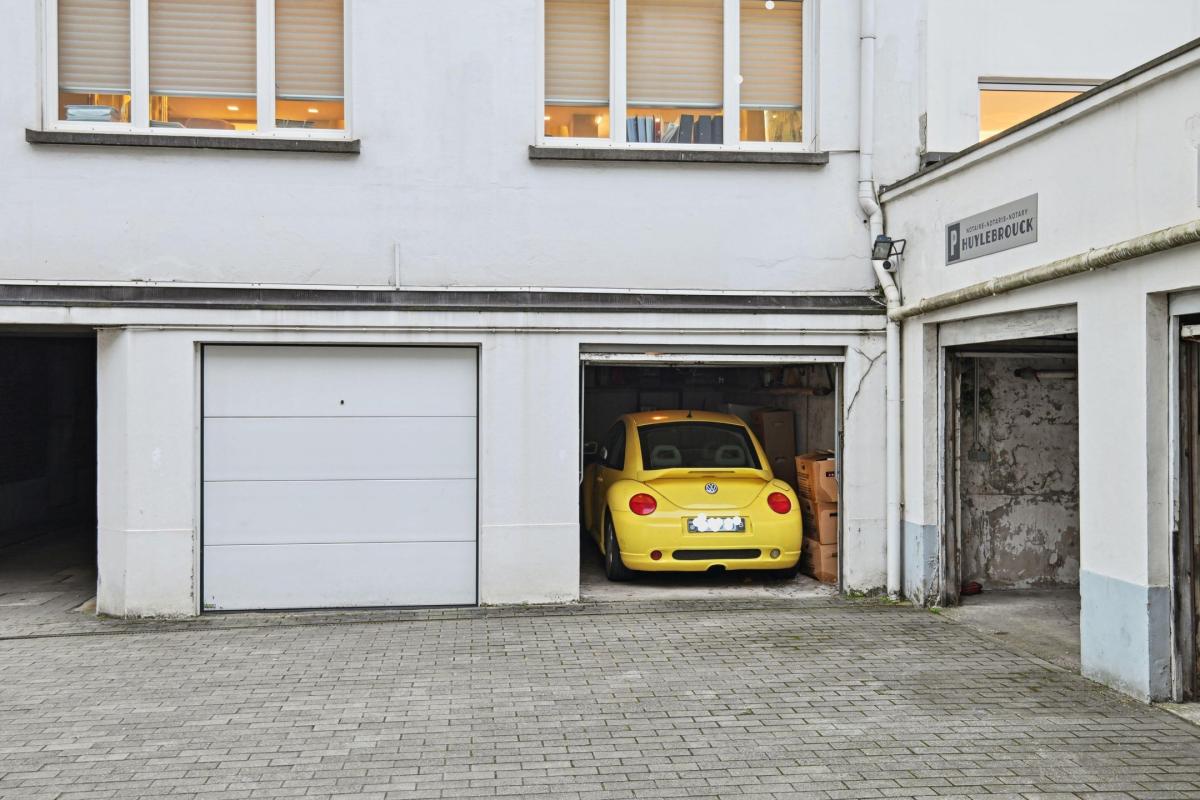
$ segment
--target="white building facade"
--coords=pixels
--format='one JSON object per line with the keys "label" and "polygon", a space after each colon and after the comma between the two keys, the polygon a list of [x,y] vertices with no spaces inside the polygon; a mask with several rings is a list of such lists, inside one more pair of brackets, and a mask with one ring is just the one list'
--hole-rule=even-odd
{"label": "white building facade", "polygon": [[[0,326],[19,363],[37,364],[54,337],[94,337],[98,610],[118,616],[189,616],[216,609],[571,602],[579,596],[579,468],[596,363],[647,369],[684,363],[731,370],[785,364],[828,383],[812,442],[837,451],[841,481],[840,589],[875,593],[888,587],[885,311],[870,257],[871,231],[858,193],[867,152],[874,184],[890,184],[975,142],[988,125],[1103,82],[1200,32],[1200,7],[1192,0],[1170,0],[1130,15],[1126,4],[1006,4],[867,0],[532,0],[443,4],[357,0],[39,0],[13,8],[0,57],[6,81],[0,188]],[[1086,671],[1140,696],[1164,696],[1157,659],[1166,652],[1148,622],[1087,613],[1088,581],[1117,579],[1138,597],[1168,585],[1165,544],[1150,533],[1169,511],[1150,485],[1123,512],[1140,532],[1125,543],[1150,556],[1120,572],[1093,559],[1116,557],[1088,532],[1110,511],[1081,500]],[[940,596],[939,475],[929,472],[929,368],[922,321],[904,323],[904,591],[921,602]],[[969,168],[947,166],[883,195],[888,233],[911,242],[899,278],[906,300],[984,276],[985,267],[940,278],[924,250],[948,214],[1015,198],[1009,185],[979,190]],[[1076,202],[1072,238],[1020,250],[1021,264],[1123,238]],[[16,468],[0,488],[13,509],[45,496],[47,482]],[[1104,454],[1138,443],[1122,438],[1079,455],[1082,485]],[[1080,394],[1088,387],[1083,324],[1108,312],[1079,304]],[[1079,437],[1110,419],[1082,404]],[[1172,293],[1188,282],[1176,276],[1151,290]],[[1002,256],[985,269],[1015,267],[1017,256]],[[1116,413],[1148,414],[1144,399]],[[1050,185],[1029,188],[1048,204]],[[1112,634],[1134,643],[1112,651]]]}
{"label": "white building facade", "polygon": [[[1196,111],[1183,101],[1200,87],[1200,44],[1192,42],[1011,131],[882,192],[891,236],[908,239],[902,274],[904,305],[893,314],[903,322],[905,414],[905,594],[929,602],[956,602],[964,578],[997,577],[1026,553],[1037,553],[1045,579],[1064,567],[1079,576],[1082,672],[1144,699],[1196,698],[1195,526],[1195,315],[1200,309],[1200,273]],[[1036,524],[1051,512],[1038,502],[1069,510],[1071,546],[1043,537]],[[972,514],[971,475],[990,460],[987,494],[1007,500]],[[1052,469],[1051,447],[1070,442],[1070,466]],[[986,559],[974,558],[979,524],[989,527]],[[1019,438],[1022,425],[1039,436]]]}

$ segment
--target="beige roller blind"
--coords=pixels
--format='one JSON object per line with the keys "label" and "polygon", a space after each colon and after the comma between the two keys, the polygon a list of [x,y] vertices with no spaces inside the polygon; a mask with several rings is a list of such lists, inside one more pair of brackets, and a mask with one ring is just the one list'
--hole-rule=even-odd
{"label": "beige roller blind", "polygon": [[741,106],[762,108],[799,108],[803,98],[803,3],[799,0],[774,0],[772,8],[768,8],[764,0],[742,0],[740,44]]}
{"label": "beige roller blind", "polygon": [[149,0],[150,60],[149,80],[151,94],[192,96],[252,97],[256,95],[256,53],[255,0]]}
{"label": "beige roller blind", "polygon": [[276,0],[275,13],[276,76],[277,97],[287,99],[342,99],[344,95],[344,67],[343,0]]}
{"label": "beige roller blind", "polygon": [[721,107],[723,91],[723,4],[721,0],[629,0],[627,8],[627,94],[630,105],[650,106]]}
{"label": "beige roller blind", "polygon": [[545,0],[545,98],[547,103],[561,105],[609,105],[609,0]]}
{"label": "beige roller blind", "polygon": [[62,91],[83,93],[116,94],[130,94],[130,0],[58,0],[58,83]]}

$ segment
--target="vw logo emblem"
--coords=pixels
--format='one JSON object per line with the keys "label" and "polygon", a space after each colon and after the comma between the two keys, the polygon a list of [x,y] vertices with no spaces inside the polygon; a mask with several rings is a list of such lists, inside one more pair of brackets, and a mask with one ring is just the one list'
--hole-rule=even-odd
{"label": "vw logo emblem", "polygon": [[718,490],[718,487],[716,483],[710,482],[705,485],[704,488],[705,492],[709,494],[716,494]]}

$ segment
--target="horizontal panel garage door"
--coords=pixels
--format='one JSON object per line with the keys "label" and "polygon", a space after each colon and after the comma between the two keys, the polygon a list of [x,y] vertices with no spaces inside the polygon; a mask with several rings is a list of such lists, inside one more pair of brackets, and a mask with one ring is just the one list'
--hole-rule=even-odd
{"label": "horizontal panel garage door", "polygon": [[465,348],[375,347],[209,346],[204,349],[203,478],[203,603],[211,610],[475,604],[476,598],[476,351]]}

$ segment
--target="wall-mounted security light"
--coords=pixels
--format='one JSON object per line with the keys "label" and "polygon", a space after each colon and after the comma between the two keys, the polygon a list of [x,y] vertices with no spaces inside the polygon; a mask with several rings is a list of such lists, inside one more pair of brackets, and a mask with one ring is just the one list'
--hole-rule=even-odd
{"label": "wall-mounted security light", "polygon": [[881,234],[876,239],[873,245],[872,254],[872,260],[877,261],[887,261],[903,254],[906,243],[906,239],[893,239],[885,235]]}

